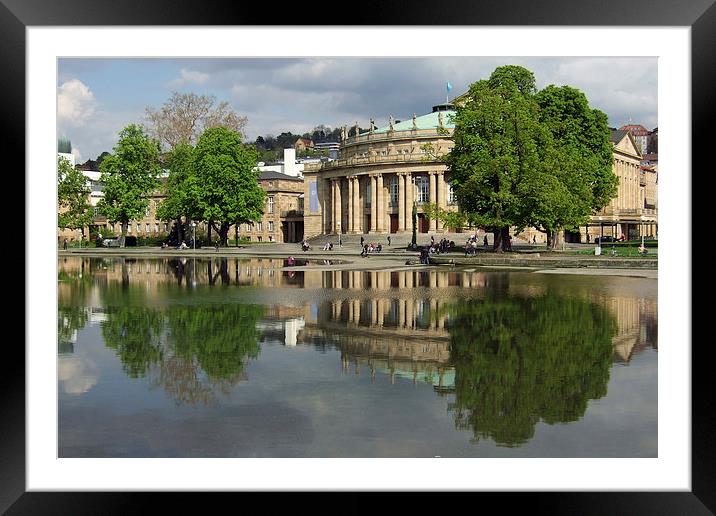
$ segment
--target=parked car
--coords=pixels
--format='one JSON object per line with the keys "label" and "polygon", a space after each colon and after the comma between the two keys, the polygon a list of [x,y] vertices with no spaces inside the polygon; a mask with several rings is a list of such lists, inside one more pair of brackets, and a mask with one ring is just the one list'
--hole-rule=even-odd
{"label": "parked car", "polygon": [[113,237],[109,238],[106,238],[102,240],[102,246],[105,247],[119,247],[120,245],[119,237]]}
{"label": "parked car", "polygon": [[595,243],[597,244],[617,241],[611,236],[605,236],[603,237],[596,237],[595,239]]}

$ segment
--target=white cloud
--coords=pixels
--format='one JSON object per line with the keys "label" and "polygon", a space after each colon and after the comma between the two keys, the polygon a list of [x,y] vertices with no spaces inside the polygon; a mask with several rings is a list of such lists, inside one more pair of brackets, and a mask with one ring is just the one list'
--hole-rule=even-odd
{"label": "white cloud", "polygon": [[180,88],[186,85],[191,83],[198,84],[203,84],[207,82],[210,77],[209,74],[198,71],[181,68],[180,73],[181,77],[173,80],[169,83],[172,88]]}
{"label": "white cloud", "polygon": [[61,128],[68,127],[79,127],[84,125],[94,114],[97,102],[91,90],[83,83],[77,79],[72,79],[63,83],[58,89],[58,124]]}

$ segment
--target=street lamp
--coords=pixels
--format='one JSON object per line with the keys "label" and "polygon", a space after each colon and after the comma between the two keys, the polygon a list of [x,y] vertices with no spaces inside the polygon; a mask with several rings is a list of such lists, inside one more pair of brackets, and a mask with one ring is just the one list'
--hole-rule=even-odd
{"label": "street lamp", "polygon": [[196,245],[195,232],[196,224],[193,220],[192,222],[193,234],[193,244],[194,252],[196,249]]}

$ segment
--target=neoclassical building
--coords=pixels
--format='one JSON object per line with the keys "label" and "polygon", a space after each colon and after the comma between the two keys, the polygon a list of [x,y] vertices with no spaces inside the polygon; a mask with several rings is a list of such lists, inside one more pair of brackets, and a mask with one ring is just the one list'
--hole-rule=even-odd
{"label": "neoclassical building", "polygon": [[[458,210],[450,182],[449,170],[438,158],[452,150],[454,125],[451,116],[454,112],[454,104],[447,103],[434,106],[431,113],[403,121],[391,121],[387,127],[376,128],[372,122],[369,132],[359,133],[356,122],[356,135],[342,140],[340,159],[304,168],[304,188],[308,204],[304,212],[304,228],[306,238],[322,235],[412,233],[412,211],[414,203],[417,209],[417,233],[443,233],[459,231],[463,228],[444,228],[440,221],[426,218],[422,208],[424,203],[433,202],[446,211]],[[613,129],[610,134],[613,147],[613,172],[619,179],[618,194],[606,207],[592,214],[589,223],[575,232],[564,232],[566,242],[594,242],[594,238],[601,235],[632,238],[657,236],[658,212],[658,185],[656,169],[640,166],[642,156],[630,131]],[[532,228],[528,228],[515,236],[531,242],[545,243],[546,235]]]}
{"label": "neoclassical building", "polygon": [[454,127],[450,115],[454,112],[452,104],[441,104],[433,107],[432,112],[403,121],[390,121],[387,127],[377,128],[372,121],[369,132],[357,133],[351,137],[343,137],[339,159],[304,169],[305,197],[309,200],[304,212],[304,230],[307,238],[324,234],[383,234],[412,232],[412,213],[414,202],[417,209],[417,231],[423,233],[445,231],[439,221],[426,219],[422,209],[424,203],[432,202],[444,209],[457,209],[445,165],[437,159],[451,150],[453,146],[452,134]]}

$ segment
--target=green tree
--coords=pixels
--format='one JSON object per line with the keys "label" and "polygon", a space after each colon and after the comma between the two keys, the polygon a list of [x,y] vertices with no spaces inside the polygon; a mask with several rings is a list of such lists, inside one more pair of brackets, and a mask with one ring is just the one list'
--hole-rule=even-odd
{"label": "green tree", "polygon": [[121,231],[120,246],[124,246],[129,221],[143,217],[149,205],[149,195],[158,185],[158,177],[161,170],[159,164],[159,143],[148,136],[141,127],[131,124],[119,133],[120,138],[112,153],[103,160],[100,166],[101,176],[100,180],[104,185],[104,196],[97,205],[112,223],[121,223]]}
{"label": "green tree", "polygon": [[593,211],[601,209],[616,195],[618,179],[612,170],[613,154],[606,114],[590,107],[586,97],[580,90],[570,87],[549,85],[535,95],[540,108],[540,121],[550,131],[554,144],[550,161],[554,166],[547,170],[541,178],[532,185],[529,199],[533,201],[529,224],[547,234],[548,245],[552,247],[556,244],[558,232],[563,229],[574,229],[587,222]]}
{"label": "green tree", "polygon": [[191,191],[201,219],[207,221],[219,234],[221,245],[227,245],[228,231],[231,225],[257,221],[263,216],[265,193],[258,183],[259,172],[255,168],[257,156],[254,146],[242,144],[240,134],[223,127],[217,127],[205,131],[201,136],[194,151],[193,163],[194,173],[190,181]]}
{"label": "green tree", "polygon": [[192,179],[194,175],[193,160],[193,147],[187,143],[180,143],[167,154],[167,165],[170,171],[166,181],[162,186],[165,196],[157,208],[157,217],[163,220],[176,222],[177,238],[179,243],[185,240],[185,231],[189,224],[198,214],[198,209],[196,203],[196,196],[192,187],[195,183]]}
{"label": "green tree", "polygon": [[533,73],[519,66],[498,67],[488,79],[473,83],[469,90],[469,100],[455,109],[454,149],[444,158],[448,165],[459,206],[465,217],[471,224],[484,227],[494,233],[494,250],[503,251],[510,226],[524,227],[529,213],[528,193],[538,174],[549,165],[549,152],[552,147],[550,134],[540,123],[538,105],[535,98],[535,83]]}
{"label": "green tree", "polygon": [[62,229],[80,230],[84,238],[84,227],[90,224],[93,220],[93,210],[89,200],[90,190],[87,185],[87,180],[80,170],[75,169],[68,160],[62,157],[58,157],[58,227]]}
{"label": "green tree", "polygon": [[550,425],[576,421],[583,417],[589,400],[606,396],[613,351],[612,339],[616,333],[616,321],[607,309],[585,299],[556,295],[552,291],[537,297],[510,296],[507,289],[499,289],[484,298],[456,304],[449,308],[450,356],[455,368],[454,402],[449,405],[457,428],[473,430],[475,441],[488,436],[501,446],[519,446],[532,438],[536,424],[541,421]]}

